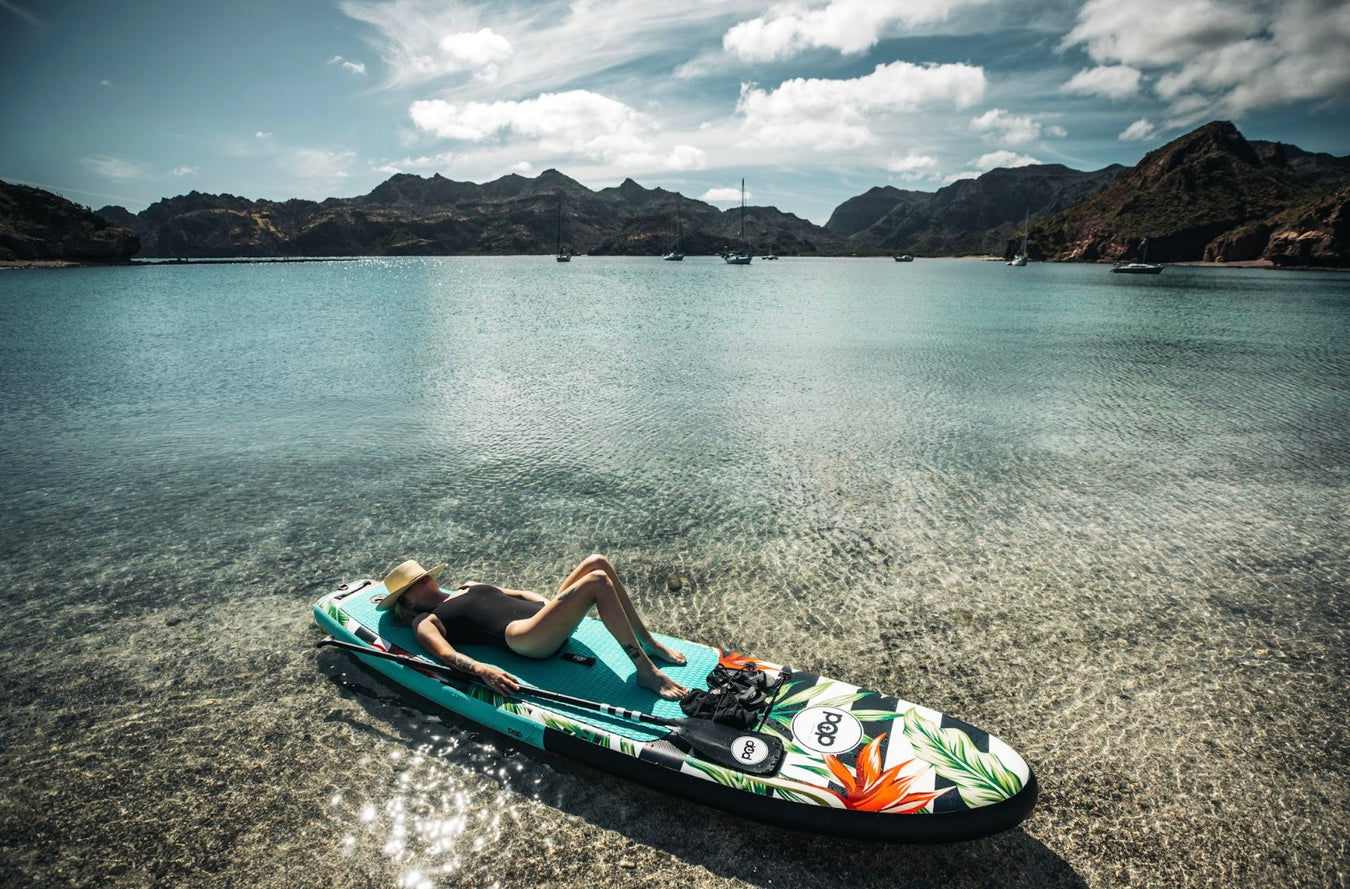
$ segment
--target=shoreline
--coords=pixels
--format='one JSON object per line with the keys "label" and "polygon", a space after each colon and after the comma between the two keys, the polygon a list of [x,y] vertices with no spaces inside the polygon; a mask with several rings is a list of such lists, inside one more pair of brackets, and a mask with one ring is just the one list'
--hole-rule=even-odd
{"label": "shoreline", "polygon": [[102,262],[82,260],[0,260],[0,269],[68,268],[79,267],[130,267],[150,265],[176,265],[272,264],[295,263],[345,262],[369,258],[363,257],[286,257],[264,258],[156,258],[134,259],[123,262]]}
{"label": "shoreline", "polygon": [[[405,258],[397,255],[374,254],[360,256],[320,257],[161,258],[157,257],[115,262],[102,262],[86,260],[0,260],[0,271],[18,269],[49,269],[64,268],[209,265],[353,262],[371,259]],[[1178,267],[1296,271],[1350,272],[1350,267],[1332,266],[1278,265],[1268,259],[1223,262],[1198,260],[1167,262],[1162,265]],[[1006,262],[1007,258],[993,255],[915,256],[915,260]],[[854,259],[874,260],[893,259],[890,254],[856,255],[835,256],[815,255],[804,257],[785,256],[779,258]],[[554,254],[435,254],[439,258],[460,257],[550,257]],[[1040,260],[1030,264],[1110,266],[1110,262],[1061,262]],[[653,257],[612,254],[634,258],[659,258]]]}

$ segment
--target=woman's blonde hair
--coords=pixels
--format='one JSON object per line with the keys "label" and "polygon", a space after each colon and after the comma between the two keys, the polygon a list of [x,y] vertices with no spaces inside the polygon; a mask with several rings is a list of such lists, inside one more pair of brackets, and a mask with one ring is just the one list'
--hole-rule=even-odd
{"label": "woman's blonde hair", "polygon": [[394,604],[392,610],[392,617],[396,624],[403,625],[409,625],[419,612],[408,605],[404,598],[400,597]]}

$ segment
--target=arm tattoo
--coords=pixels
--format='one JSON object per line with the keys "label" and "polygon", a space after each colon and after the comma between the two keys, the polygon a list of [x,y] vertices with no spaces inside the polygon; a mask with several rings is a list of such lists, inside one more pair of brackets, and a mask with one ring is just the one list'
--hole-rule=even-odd
{"label": "arm tattoo", "polygon": [[624,644],[622,647],[625,653],[634,661],[639,661],[643,656],[643,652],[639,646],[630,644]]}

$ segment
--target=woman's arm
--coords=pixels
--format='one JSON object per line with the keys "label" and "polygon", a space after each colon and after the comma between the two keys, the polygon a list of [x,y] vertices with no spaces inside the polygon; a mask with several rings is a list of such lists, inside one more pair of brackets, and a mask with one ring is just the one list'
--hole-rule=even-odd
{"label": "woman's arm", "polygon": [[504,694],[514,694],[520,687],[518,680],[510,674],[494,665],[479,662],[456,650],[445,638],[445,629],[439,618],[432,614],[423,614],[414,620],[413,626],[417,640],[424,649],[448,666],[477,677],[490,687]]}

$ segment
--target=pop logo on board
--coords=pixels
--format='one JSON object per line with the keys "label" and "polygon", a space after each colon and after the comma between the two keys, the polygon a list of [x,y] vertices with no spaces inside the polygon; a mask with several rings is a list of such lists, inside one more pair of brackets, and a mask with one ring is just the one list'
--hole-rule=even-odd
{"label": "pop logo on board", "polygon": [[732,750],[738,760],[748,766],[760,764],[766,759],[770,751],[769,745],[760,738],[754,736],[746,735],[736,738],[732,744]]}
{"label": "pop logo on board", "polygon": [[798,745],[818,753],[840,755],[853,749],[861,741],[863,732],[860,722],[850,712],[834,707],[814,707],[803,710],[794,717],[791,724],[792,735]]}

